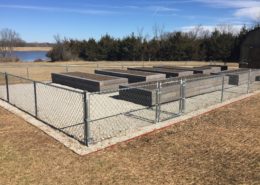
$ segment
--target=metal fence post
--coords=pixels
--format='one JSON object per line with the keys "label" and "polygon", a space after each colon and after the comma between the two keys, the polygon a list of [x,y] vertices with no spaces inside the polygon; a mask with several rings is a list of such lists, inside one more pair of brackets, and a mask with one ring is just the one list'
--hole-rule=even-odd
{"label": "metal fence post", "polygon": [[157,122],[160,122],[161,108],[161,92],[162,84],[163,83],[159,82],[158,95],[158,111]]}
{"label": "metal fence post", "polygon": [[156,99],[155,106],[155,121],[153,122],[157,123],[158,121],[158,117],[159,113],[158,115],[159,109],[159,82],[157,82],[156,85],[156,94],[155,101]]}
{"label": "metal fence post", "polygon": [[183,98],[183,80],[182,79],[179,81],[180,85],[180,94],[179,107],[179,114],[183,113],[182,112],[182,108]]}
{"label": "metal fence post", "polygon": [[27,66],[26,71],[27,75],[27,79],[29,79],[29,68]]}
{"label": "metal fence post", "polygon": [[35,116],[38,117],[38,112],[37,99],[37,94],[36,83],[37,82],[33,81],[34,91],[34,95],[35,109]]}
{"label": "metal fence post", "polygon": [[90,142],[90,95],[89,93],[85,91],[83,94],[84,111],[84,141],[85,145],[89,146]]}
{"label": "metal fence post", "polygon": [[223,75],[222,78],[222,83],[221,96],[221,102],[223,102],[224,96],[225,82],[225,75]]}
{"label": "metal fence post", "polygon": [[250,80],[251,76],[251,69],[249,69],[248,73],[248,77],[247,90],[247,95],[249,93],[250,89],[250,82],[251,78]]}
{"label": "metal fence post", "polygon": [[5,77],[6,89],[6,96],[8,103],[9,101],[9,86],[8,75],[9,74],[5,73]]}
{"label": "metal fence post", "polygon": [[185,113],[186,107],[186,78],[182,83],[182,113]]}

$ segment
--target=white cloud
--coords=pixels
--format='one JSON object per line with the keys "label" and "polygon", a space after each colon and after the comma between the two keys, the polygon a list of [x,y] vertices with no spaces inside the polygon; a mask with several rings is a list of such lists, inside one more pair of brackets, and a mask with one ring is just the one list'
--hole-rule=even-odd
{"label": "white cloud", "polygon": [[251,19],[255,21],[260,21],[260,6],[258,7],[254,7],[244,8],[240,9],[235,12],[235,16],[240,17],[246,17]]}
{"label": "white cloud", "polygon": [[115,13],[115,12],[103,10],[91,9],[73,9],[63,8],[53,7],[39,6],[35,6],[17,5],[6,5],[0,4],[0,8],[20,9],[35,10],[45,11],[60,12],[74,13],[83,14],[89,14],[98,15],[111,14]]}
{"label": "white cloud", "polygon": [[[180,28],[181,31],[185,32],[189,32],[193,30],[198,26],[196,25],[192,26],[185,26]],[[215,27],[216,26],[211,26],[207,25],[209,26],[203,25],[205,26],[201,26],[201,29],[210,31],[210,32],[214,31]]]}
{"label": "white cloud", "polygon": [[260,19],[260,1],[258,0],[194,0],[197,2],[205,3],[211,6],[217,7],[220,8],[232,8],[234,9],[234,13],[233,15],[238,18],[248,18],[255,21],[259,21]]}
{"label": "white cloud", "polygon": [[177,9],[168,7],[162,6],[149,6],[148,9],[153,10],[157,12],[171,12],[180,11]]}
{"label": "white cloud", "polygon": [[[233,25],[225,24],[221,24],[216,26],[210,25],[199,25],[199,29],[202,31],[207,31],[212,32],[216,29],[222,32],[230,32],[234,34],[235,34],[239,33],[241,29],[244,25]],[[180,28],[181,31],[185,32],[189,32],[194,30],[198,28],[198,25],[193,25],[191,26],[185,26]]]}
{"label": "white cloud", "polygon": [[205,3],[211,5],[215,7],[218,6],[216,7],[229,8],[246,8],[260,6],[260,2],[257,0],[195,0],[193,1]]}

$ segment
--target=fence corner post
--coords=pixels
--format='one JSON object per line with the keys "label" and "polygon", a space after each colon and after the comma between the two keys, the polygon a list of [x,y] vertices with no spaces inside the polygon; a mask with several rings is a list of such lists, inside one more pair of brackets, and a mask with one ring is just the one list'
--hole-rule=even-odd
{"label": "fence corner post", "polygon": [[83,110],[84,116],[84,144],[87,146],[89,146],[90,142],[90,94],[88,92],[84,91],[83,96],[84,112]]}
{"label": "fence corner post", "polygon": [[9,101],[9,86],[8,75],[5,71],[5,76],[6,90],[6,98],[8,99],[6,99],[8,103]]}

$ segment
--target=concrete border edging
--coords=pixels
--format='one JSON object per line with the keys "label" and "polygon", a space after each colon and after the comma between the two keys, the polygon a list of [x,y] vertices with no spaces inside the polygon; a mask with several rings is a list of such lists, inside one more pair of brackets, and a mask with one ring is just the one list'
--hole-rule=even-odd
{"label": "concrete border edging", "polygon": [[207,113],[216,109],[247,98],[260,93],[260,91],[256,91],[249,94],[243,95],[237,98],[232,99],[219,104],[213,105],[207,108],[201,109],[197,111],[191,112],[179,117],[167,121],[152,125],[141,128],[137,131],[133,133],[128,133],[127,135],[108,139],[104,141],[88,147],[81,144],[76,140],[68,136],[61,132],[50,127],[44,123],[22,111],[4,101],[0,100],[0,107],[1,107],[25,120],[27,122],[43,131],[45,133],[61,143],[69,149],[79,155],[85,155],[105,149],[113,146],[119,143],[126,142],[143,136],[156,131],[164,129],[175,124],[203,114]]}

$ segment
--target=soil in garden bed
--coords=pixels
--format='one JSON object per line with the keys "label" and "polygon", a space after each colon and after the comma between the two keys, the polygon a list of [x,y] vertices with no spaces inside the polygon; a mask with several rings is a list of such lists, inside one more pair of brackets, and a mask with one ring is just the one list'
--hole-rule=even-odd
{"label": "soil in garden bed", "polygon": [[62,73],[62,75],[65,75],[74,77],[78,77],[92,80],[103,81],[109,80],[118,79],[117,77],[102,75],[96,74],[85,73],[79,72],[70,72],[68,73]]}
{"label": "soil in garden bed", "polygon": [[149,76],[157,74],[158,73],[148,72],[138,71],[128,70],[114,69],[103,69],[103,71],[108,71],[122,73],[128,74],[132,75],[130,74],[144,76]]}

